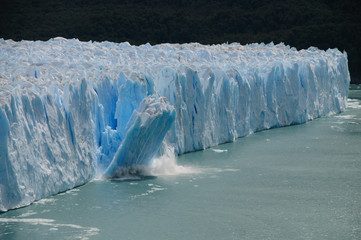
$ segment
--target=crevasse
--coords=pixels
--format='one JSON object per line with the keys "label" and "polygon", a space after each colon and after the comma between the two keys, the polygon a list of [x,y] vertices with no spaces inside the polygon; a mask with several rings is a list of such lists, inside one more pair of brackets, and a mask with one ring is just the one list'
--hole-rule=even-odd
{"label": "crevasse", "polygon": [[302,123],[323,116],[339,112],[345,109],[350,79],[346,54],[334,49],[323,51],[313,48],[298,51],[283,44],[254,44],[243,46],[238,43],[207,46],[195,43],[189,44],[169,44],[132,46],[128,43],[88,42],[56,38],[45,42],[0,40],[0,211],[25,206],[34,201],[85,183],[100,174],[109,177],[115,176],[127,168],[139,165],[150,165],[155,154],[162,154],[161,145],[172,146],[177,154],[203,149],[247,135],[260,130]]}

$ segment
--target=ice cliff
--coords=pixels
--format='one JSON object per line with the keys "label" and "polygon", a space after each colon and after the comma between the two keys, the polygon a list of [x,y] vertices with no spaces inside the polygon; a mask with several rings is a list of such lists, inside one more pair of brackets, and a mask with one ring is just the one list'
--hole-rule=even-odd
{"label": "ice cliff", "polygon": [[132,46],[128,43],[88,42],[56,38],[45,42],[0,40],[0,211],[25,206],[34,201],[85,183],[98,174],[111,177],[121,173],[122,169],[142,165],[150,165],[155,154],[162,154],[162,145],[172,146],[178,154],[207,148],[260,130],[302,123],[315,118],[342,111],[345,107],[350,79],[346,54],[334,49],[323,51],[313,48],[298,51],[283,44],[254,44],[243,46],[237,43],[207,46],[198,44],[169,44]]}

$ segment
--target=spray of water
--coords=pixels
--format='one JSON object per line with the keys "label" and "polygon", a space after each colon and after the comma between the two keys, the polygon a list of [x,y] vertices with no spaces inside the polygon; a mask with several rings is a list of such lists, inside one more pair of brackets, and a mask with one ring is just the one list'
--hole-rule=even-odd
{"label": "spray of water", "polygon": [[149,169],[149,173],[154,176],[176,175],[183,174],[188,174],[199,173],[201,169],[194,168],[196,167],[177,165],[177,158],[174,152],[174,148],[170,146],[163,146],[163,155],[154,159],[152,164]]}
{"label": "spray of water", "polygon": [[[163,143],[162,152],[164,153],[160,156],[153,159],[152,165],[148,166],[140,165],[129,167],[119,168],[117,172],[113,175],[112,180],[124,181],[135,180],[133,181],[140,180],[151,177],[164,176],[187,174],[199,173],[202,171],[195,167],[179,165],[177,162],[177,157],[174,152],[174,148]],[[93,180],[99,180],[104,179],[102,175],[102,171],[98,171],[97,177]]]}

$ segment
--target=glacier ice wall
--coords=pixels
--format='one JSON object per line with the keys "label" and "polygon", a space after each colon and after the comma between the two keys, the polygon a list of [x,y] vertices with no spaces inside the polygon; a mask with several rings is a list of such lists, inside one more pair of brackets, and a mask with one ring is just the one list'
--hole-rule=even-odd
{"label": "glacier ice wall", "polygon": [[[312,49],[302,57],[289,59],[283,55],[263,59],[258,56],[255,60],[247,56],[249,62],[240,65],[229,63],[223,66],[208,66],[196,70],[183,66],[179,69],[166,69],[163,73],[165,77],[159,77],[163,84],[156,85],[161,95],[167,97],[176,110],[177,115],[175,126],[167,136],[167,140],[175,146],[178,153],[182,153],[202,149],[222,143],[232,141],[236,138],[244,136],[260,130],[303,123],[309,120],[333,113],[338,113],[344,109],[348,92],[349,80],[346,57],[340,54],[334,63],[332,58],[310,59],[320,53],[319,50]],[[329,49],[328,54],[334,57],[335,51]],[[267,69],[261,62],[269,64]],[[251,53],[259,55],[256,49]],[[256,66],[251,66],[257,61]]]}
{"label": "glacier ice wall", "polygon": [[29,204],[35,200],[75,187],[89,180],[94,175],[95,163],[93,132],[93,128],[90,116],[90,111],[94,96],[88,91],[86,82],[82,81],[77,88],[70,84],[67,89],[70,93],[67,105],[59,106],[55,97],[51,94],[14,88],[11,95],[0,110],[1,128],[0,190],[0,211]]}
{"label": "glacier ice wall", "polygon": [[[98,174],[116,172],[118,167],[135,165],[136,161],[146,165],[151,163],[152,156],[157,153],[160,143],[172,146],[178,154],[205,148],[233,140],[260,130],[302,123],[315,118],[342,111],[345,107],[350,79],[346,54],[334,49],[323,51],[313,48],[298,51],[283,44],[254,44],[243,46],[237,43],[207,46],[195,43],[189,44],[169,44],[132,46],[128,43],[88,42],[57,38],[44,42],[0,40],[0,211],[27,205],[38,199],[84,184]],[[133,144],[139,138],[155,140],[141,149]],[[138,155],[133,157],[131,151]]]}

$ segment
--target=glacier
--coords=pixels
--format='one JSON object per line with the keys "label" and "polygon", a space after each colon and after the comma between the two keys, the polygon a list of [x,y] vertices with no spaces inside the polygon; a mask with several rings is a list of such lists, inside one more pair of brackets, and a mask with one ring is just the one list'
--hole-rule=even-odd
{"label": "glacier", "polygon": [[17,41],[0,39],[0,211],[26,206],[39,199],[79,186],[97,177],[113,178],[123,173],[124,169],[152,165],[154,156],[161,156],[165,148],[170,147],[178,154],[199,150],[225,143],[261,130],[303,123],[316,118],[340,112],[345,109],[350,81],[347,54],[335,49],[324,51],[312,47],[301,51],[282,44],[255,44],[241,45],[237,43],[212,45],[202,45],[197,43],[181,44],[169,44],[132,46],[128,43],[88,42],[58,37],[45,41]]}

